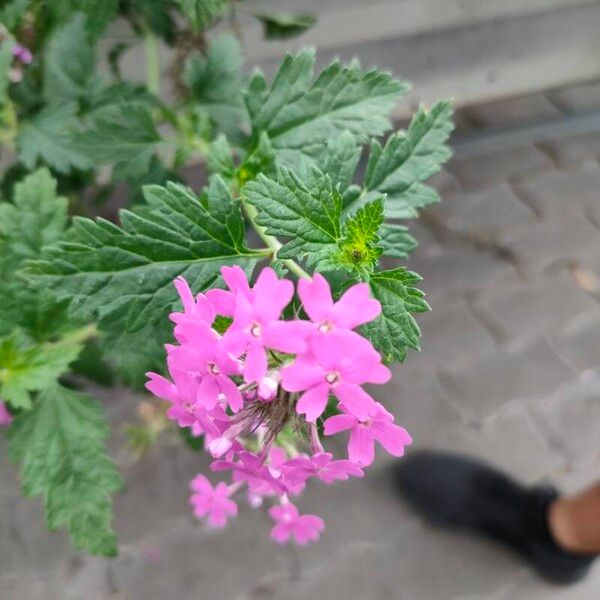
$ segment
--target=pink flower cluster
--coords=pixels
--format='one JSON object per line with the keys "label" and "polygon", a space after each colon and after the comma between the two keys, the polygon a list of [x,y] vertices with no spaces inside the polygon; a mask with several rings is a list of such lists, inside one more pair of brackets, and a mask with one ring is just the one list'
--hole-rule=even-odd
{"label": "pink flower cluster", "polygon": [[0,400],[0,427],[10,425],[12,421],[12,416],[8,410],[4,402]]}
{"label": "pink flower cluster", "polygon": [[[327,483],[363,476],[363,468],[373,463],[376,441],[393,456],[401,456],[411,439],[407,431],[395,424],[392,416],[362,388],[363,383],[384,384],[392,376],[371,343],[354,329],[378,317],[381,309],[379,302],[371,297],[368,284],[354,284],[334,303],[328,282],[319,274],[298,282],[297,292],[301,307],[309,319],[290,318],[295,290],[292,281],[278,278],[274,270],[264,267],[252,288],[240,267],[223,267],[221,272],[228,289],[214,289],[194,297],[187,282],[181,277],[174,282],[184,307],[182,312],[171,313],[177,345],[166,345],[170,380],[156,373],[148,373],[147,389],[170,404],[167,416],[196,435],[205,435],[205,447],[213,458],[211,471],[231,473],[231,484],[220,482],[214,487],[204,475],[198,475],[191,484],[191,503],[195,516],[206,519],[209,526],[221,527],[238,511],[232,496],[244,487],[250,506],[260,506],[265,498],[278,498],[279,504],[268,511],[275,523],[270,536],[280,544],[292,540],[301,545],[317,539],[325,525],[316,515],[301,515],[291,499],[301,494],[310,478]],[[349,430],[348,459],[336,459],[323,448],[319,433],[320,425],[325,436]]]}

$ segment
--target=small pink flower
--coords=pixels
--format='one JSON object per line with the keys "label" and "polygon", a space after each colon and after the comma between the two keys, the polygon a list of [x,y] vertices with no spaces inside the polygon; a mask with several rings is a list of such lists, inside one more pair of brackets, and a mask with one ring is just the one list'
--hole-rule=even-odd
{"label": "small pink flower", "polygon": [[0,401],[0,427],[10,425],[13,419],[4,402]]}
{"label": "small pink flower", "polygon": [[243,296],[249,300],[252,298],[252,291],[250,287],[245,273],[241,267],[237,266],[229,267],[225,266],[221,268],[221,276],[230,290],[224,290],[216,288],[207,291],[206,295],[219,314],[232,317],[234,316],[236,305],[236,297],[239,295]]}
{"label": "small pink flower", "polygon": [[305,339],[308,332],[308,323],[301,321],[281,321],[279,318],[283,310],[291,301],[294,291],[292,282],[288,280],[280,280],[272,269],[264,267],[250,293],[245,291],[235,293],[235,308],[233,322],[224,335],[223,340],[224,347],[236,357],[246,353],[244,372],[244,380],[248,383],[261,381],[267,373],[268,361],[266,347],[286,353],[295,353],[304,351],[306,347]]}
{"label": "small pink flower", "polygon": [[315,515],[300,515],[298,509],[292,504],[288,502],[280,506],[272,507],[269,511],[270,515],[276,523],[271,532],[271,538],[281,544],[288,542],[292,538],[300,545],[305,545],[311,541],[317,540],[324,529],[324,523],[322,519]]}
{"label": "small pink flower", "polygon": [[348,329],[352,330],[358,326],[373,320],[380,314],[382,308],[378,300],[371,298],[370,287],[365,283],[361,283],[351,286],[341,297],[338,302],[334,303],[329,284],[325,278],[316,272],[311,280],[301,279],[298,283],[298,294],[303,304],[304,309],[315,326],[318,332],[325,333],[332,331]]}
{"label": "small pink flower", "polygon": [[192,333],[196,332],[196,336],[199,335],[198,330],[208,329],[210,330],[213,336],[217,337],[216,333],[210,327],[214,321],[216,315],[215,310],[212,304],[205,295],[199,293],[195,299],[187,282],[183,277],[179,276],[174,282],[183,306],[183,312],[173,312],[168,317],[176,324],[175,331],[175,336],[180,343],[186,343],[187,339],[186,333]]}
{"label": "small pink flower", "polygon": [[243,403],[242,396],[236,384],[231,380],[230,376],[239,374],[241,370],[239,363],[228,355],[224,350],[221,341],[216,339],[207,328],[204,335],[199,337],[193,344],[187,344],[183,346],[175,346],[167,345],[169,371],[184,371],[197,382],[195,404],[199,404],[209,410],[215,407],[221,399],[225,400],[233,412],[238,412],[242,407]]}
{"label": "small pink flower", "polygon": [[285,479],[291,482],[304,482],[309,478],[315,476],[326,484],[330,484],[337,480],[347,481],[350,476],[359,477],[363,477],[364,473],[359,465],[354,463],[349,460],[332,460],[333,454],[323,452],[315,454],[311,457],[300,456],[291,459],[285,462],[282,468]]}
{"label": "small pink flower", "polygon": [[345,331],[336,331],[324,336],[318,336],[311,339],[308,345],[309,353],[300,356],[290,365],[282,369],[282,386],[286,391],[295,392],[304,391],[297,404],[296,409],[298,413],[306,415],[307,421],[313,422],[324,412],[330,394],[334,394],[347,410],[361,419],[365,419],[375,411],[375,401],[359,385],[366,383],[386,383],[392,376],[388,368],[381,364],[381,358],[369,341],[353,332]]}
{"label": "small pink flower", "polygon": [[15,44],[12,49],[12,56],[18,60],[23,64],[29,64],[32,62],[33,58],[32,54],[29,49],[24,46],[20,44]]}
{"label": "small pink flower", "polygon": [[404,448],[412,443],[412,438],[405,429],[393,423],[393,416],[383,408],[382,404],[376,403],[376,410],[375,414],[366,419],[360,420],[354,415],[346,413],[333,416],[327,419],[324,424],[324,433],[328,436],[350,429],[350,438],[348,446],[349,460],[364,466],[370,465],[374,459],[374,449],[375,441],[379,442],[389,454],[399,457],[404,454]]}
{"label": "small pink flower", "polygon": [[200,474],[193,479],[190,485],[192,492],[190,499],[190,503],[193,508],[194,515],[199,518],[207,517],[207,524],[212,527],[222,527],[226,525],[228,518],[236,516],[238,512],[238,507],[229,497],[230,493],[229,488],[225,483],[219,482],[214,488],[206,477]]}

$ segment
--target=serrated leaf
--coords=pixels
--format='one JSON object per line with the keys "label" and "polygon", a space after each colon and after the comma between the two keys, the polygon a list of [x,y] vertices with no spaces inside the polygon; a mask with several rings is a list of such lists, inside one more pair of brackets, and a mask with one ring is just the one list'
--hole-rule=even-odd
{"label": "serrated leaf", "polygon": [[31,345],[21,336],[13,335],[0,341],[0,398],[8,402],[15,408],[27,409],[31,407],[30,392],[43,390],[53,385],[57,378],[67,370],[69,364],[75,360],[81,350],[81,345],[68,339],[61,342]]}
{"label": "serrated leaf", "polygon": [[242,87],[243,81],[242,74],[243,58],[239,44],[232,35],[223,35],[212,41],[205,56],[197,52],[191,55],[186,62],[183,79],[190,91],[190,99],[194,106],[199,107],[208,114],[220,130],[228,134],[235,133],[240,122],[244,115],[244,109],[242,97]]}
{"label": "serrated leaf", "polygon": [[289,239],[277,253],[277,257],[283,259],[298,258],[306,261],[307,266],[320,269],[331,268],[331,261],[337,251],[337,244],[340,234],[341,197],[333,187],[328,176],[316,170],[312,171],[303,182],[292,170],[281,168],[275,181],[262,174],[245,185],[242,191],[242,197],[258,209],[259,214],[255,221],[266,230],[267,234]]}
{"label": "serrated leaf", "polygon": [[359,161],[362,149],[356,142],[355,137],[346,130],[337,138],[327,143],[327,147],[323,172],[327,173],[331,179],[334,186],[337,186],[342,196],[350,186]]}
{"label": "serrated leaf", "polygon": [[421,107],[413,118],[407,131],[396,133],[390,136],[383,147],[376,141],[372,142],[370,154],[364,179],[365,194],[357,202],[364,202],[370,198],[369,193],[378,195],[386,194],[385,212],[389,218],[405,218],[417,216],[417,209],[439,201],[437,191],[421,183],[441,169],[441,165],[452,155],[446,142],[453,128],[452,117],[453,110],[451,101],[441,101],[434,105],[429,111]]}
{"label": "serrated leaf", "polygon": [[384,219],[383,201],[381,198],[361,207],[357,212],[344,222],[341,238],[338,243],[339,248],[336,258],[337,262],[348,270],[360,273],[368,273],[375,267],[382,253],[379,243],[379,237],[378,233]]}
{"label": "serrated leaf", "polygon": [[8,432],[10,458],[20,464],[23,493],[27,496],[41,495],[44,499],[48,527],[52,530],[67,526],[76,548],[96,554],[114,556],[117,552],[116,536],[111,527],[112,515],[112,494],[122,488],[122,481],[104,446],[104,440],[108,433],[108,424],[99,404],[90,397],[55,384],[38,396],[34,409],[15,418]]}
{"label": "serrated leaf", "polygon": [[345,67],[336,60],[314,80],[314,52],[306,50],[294,55],[288,55],[284,60],[270,87],[261,73],[257,73],[251,80],[245,92],[246,103],[250,117],[255,143],[261,132],[266,132],[276,152],[278,164],[293,167],[297,172],[316,165],[324,154],[327,144],[348,130],[355,138],[357,143],[364,142],[370,136],[379,136],[390,128],[389,114],[397,101],[408,88],[405,84],[392,78],[389,74],[375,70],[363,71],[355,62]]}
{"label": "serrated leaf", "polygon": [[17,140],[17,146],[20,158],[24,165],[30,170],[35,169],[39,159],[60,173],[69,173],[74,168],[85,170],[91,168],[92,164],[88,157],[73,141],[73,135],[78,125],[76,117],[77,106],[73,103],[64,103],[59,105],[49,106],[42,110],[31,119],[23,122]]}
{"label": "serrated leaf", "polygon": [[211,24],[218,18],[225,14],[229,6],[229,0],[177,0],[182,12],[196,31],[203,30]]}
{"label": "serrated leaf", "polygon": [[213,177],[208,193],[199,199],[183,186],[170,183],[166,187],[148,186],[144,191],[147,204],[135,212],[121,211],[121,228],[103,219],[75,219],[70,239],[46,251],[44,260],[34,262],[28,271],[51,289],[59,300],[71,300],[71,314],[85,318],[99,317],[101,326],[106,329],[115,328],[133,332],[161,321],[177,298],[172,282],[179,275],[183,275],[195,291],[204,290],[218,283],[220,266],[237,264],[250,271],[263,254],[248,249],[244,243],[244,226],[238,203],[233,201],[226,185],[220,177]]}
{"label": "serrated leaf", "polygon": [[27,177],[21,182],[16,184],[12,204],[5,202],[0,203],[0,273],[10,271],[12,275],[25,260],[37,257],[42,247],[57,242],[66,227],[68,203],[66,198],[58,197],[56,193],[56,183],[47,169],[40,169]]}
{"label": "serrated leaf", "polygon": [[253,15],[262,23],[263,27],[264,35],[266,39],[287,39],[300,35],[312,27],[316,22],[316,16],[309,14],[262,13],[256,14]]}
{"label": "serrated leaf", "polygon": [[424,294],[414,286],[422,279],[417,274],[402,268],[397,268],[392,270],[378,272],[371,275],[369,282],[373,297],[380,301],[382,309],[380,316],[374,321],[362,326],[361,333],[370,340],[387,362],[404,361],[408,347],[420,350],[420,329],[411,313],[417,313],[429,310],[429,306],[423,298]]}
{"label": "serrated leaf", "polygon": [[85,96],[95,71],[95,56],[86,25],[85,15],[76,13],[69,22],[54,32],[48,43],[44,58],[44,96],[49,103],[66,102],[79,100]]}
{"label": "serrated leaf", "polygon": [[135,102],[124,102],[108,105],[93,112],[89,122],[84,131],[74,136],[74,141],[83,153],[96,164],[112,164],[122,178],[133,178],[140,177],[147,172],[154,153],[162,139],[156,130],[150,111],[145,103]]}
{"label": "serrated leaf", "polygon": [[395,224],[383,223],[379,230],[379,235],[380,239],[379,244],[382,247],[384,255],[396,258],[407,258],[412,251],[416,248],[418,244],[414,237],[410,233],[406,226]]}
{"label": "serrated leaf", "polygon": [[233,178],[235,174],[235,167],[231,147],[226,137],[221,133],[210,145],[207,157],[207,166],[212,173],[218,174],[227,180]]}

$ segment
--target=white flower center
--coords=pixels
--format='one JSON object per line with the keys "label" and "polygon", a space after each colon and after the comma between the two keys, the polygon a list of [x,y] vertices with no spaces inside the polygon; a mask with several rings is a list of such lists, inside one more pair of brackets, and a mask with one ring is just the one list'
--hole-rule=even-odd
{"label": "white flower center", "polygon": [[259,337],[260,336],[262,332],[262,328],[260,324],[256,323],[254,323],[250,329],[250,334],[255,337]]}
{"label": "white flower center", "polygon": [[325,378],[328,383],[333,385],[337,383],[341,380],[340,379],[339,373],[333,371],[328,373],[327,373]]}
{"label": "white flower center", "polygon": [[218,367],[215,363],[210,362],[208,363],[207,364],[207,368],[209,372],[215,375],[220,373],[220,371]]}
{"label": "white flower center", "polygon": [[329,332],[333,328],[332,324],[328,321],[324,321],[326,322],[321,323],[318,327],[319,332],[325,333]]}

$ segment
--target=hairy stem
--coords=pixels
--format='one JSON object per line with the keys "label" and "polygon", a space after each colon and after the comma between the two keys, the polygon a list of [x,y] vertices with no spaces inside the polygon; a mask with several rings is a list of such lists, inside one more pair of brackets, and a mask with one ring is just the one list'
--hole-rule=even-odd
{"label": "hairy stem", "polygon": [[[256,223],[256,219],[258,212],[256,208],[252,205],[243,200],[241,200],[243,210],[253,228],[261,239],[271,250],[273,255],[273,259],[277,258],[277,253],[283,245],[281,243],[277,238],[266,233],[265,228]],[[290,259],[282,259],[285,266],[298,277],[310,279],[312,277],[294,261]]]}

